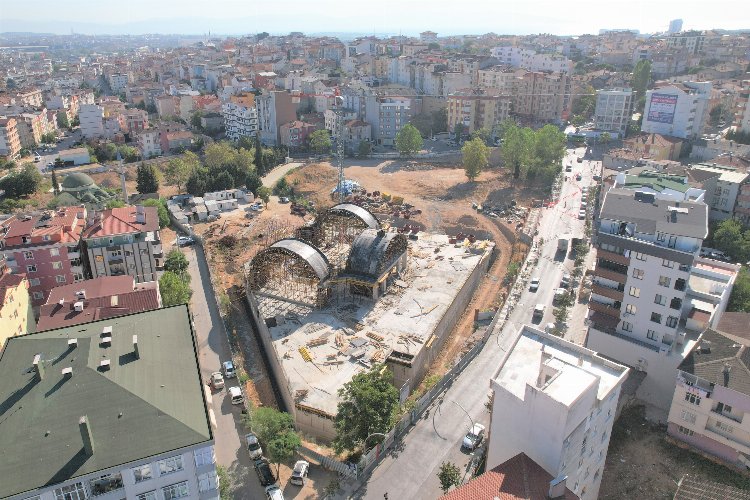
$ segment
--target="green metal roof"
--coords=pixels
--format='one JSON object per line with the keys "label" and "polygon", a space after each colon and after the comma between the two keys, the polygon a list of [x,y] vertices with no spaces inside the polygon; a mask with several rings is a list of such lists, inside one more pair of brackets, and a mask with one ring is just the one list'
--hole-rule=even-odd
{"label": "green metal roof", "polygon": [[[10,338],[0,360],[0,498],[54,484],[65,480],[211,440],[212,436],[197,359],[196,344],[186,304],[131,315]],[[84,414],[88,417],[95,451],[89,456],[85,453],[78,422]],[[39,382],[34,370],[33,358],[41,353],[45,377]],[[112,327],[110,346],[101,342],[103,328]],[[135,358],[132,335],[138,335],[139,358]],[[110,359],[110,369],[102,370],[99,365],[103,359]],[[61,370],[72,367],[72,377],[65,379]],[[77,338],[77,347],[70,348],[67,341]]]}
{"label": "green metal roof", "polygon": [[640,187],[648,187],[656,191],[660,192],[665,189],[669,189],[684,193],[691,187],[688,183],[683,182],[684,178],[680,176],[668,175],[661,174],[653,171],[644,171],[637,175],[626,175],[624,188],[629,189],[636,189]]}

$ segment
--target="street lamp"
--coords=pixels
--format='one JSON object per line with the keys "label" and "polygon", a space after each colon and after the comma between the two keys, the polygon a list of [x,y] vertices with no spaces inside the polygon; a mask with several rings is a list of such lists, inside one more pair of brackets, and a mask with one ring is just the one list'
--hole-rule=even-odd
{"label": "street lamp", "polygon": [[[475,427],[474,426],[474,421],[465,408],[455,401],[444,397],[443,399],[442,397],[438,406],[438,412],[440,412],[440,410],[441,406],[444,401],[447,401],[454,404],[462,410],[466,415],[469,419],[471,423],[471,428]],[[433,418],[434,420],[434,416],[433,414]]]}

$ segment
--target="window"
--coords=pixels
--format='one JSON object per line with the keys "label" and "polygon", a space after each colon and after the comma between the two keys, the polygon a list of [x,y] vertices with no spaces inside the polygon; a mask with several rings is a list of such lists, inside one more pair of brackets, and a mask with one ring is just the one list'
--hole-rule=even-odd
{"label": "window", "polygon": [[731,414],[732,410],[732,407],[723,403],[719,402],[717,406],[715,411],[719,413],[727,413]]}
{"label": "window", "polygon": [[208,447],[204,448],[194,451],[194,455],[196,467],[209,464],[213,464],[215,460],[213,446]]}
{"label": "window", "polygon": [[183,468],[182,459],[182,455],[178,455],[159,461],[158,463],[159,467],[160,475],[163,475],[182,470]]}
{"label": "window", "polygon": [[650,320],[653,322],[659,323],[660,325],[662,317],[661,314],[660,314],[653,312],[652,311]]}
{"label": "window", "polygon": [[694,405],[699,406],[701,401],[701,397],[693,393],[686,393],[685,396],[685,400],[689,403]]}
{"label": "window", "polygon": [[659,305],[665,305],[666,303],[666,297],[663,296],[659,294],[656,294],[655,296],[654,303],[658,304]]}
{"label": "window", "polygon": [[587,437],[584,437],[582,441],[581,450],[581,454],[584,454],[586,448],[587,442]]}
{"label": "window", "polygon": [[32,296],[34,300],[39,300],[43,299],[43,293],[38,291],[36,291],[32,293]]}
{"label": "window", "polygon": [[163,495],[165,500],[172,500],[172,499],[185,497],[189,495],[187,480],[179,483],[173,484],[162,488]]}
{"label": "window", "polygon": [[657,241],[661,242],[665,241],[666,237],[665,233],[659,232],[657,234]]}
{"label": "window", "polygon": [[132,469],[134,477],[135,483],[137,483],[151,479],[152,479],[152,472],[150,464],[146,464]]}
{"label": "window", "polygon": [[29,280],[30,287],[31,286],[39,286],[40,284],[40,279],[38,278],[33,278]]}
{"label": "window", "polygon": [[660,276],[659,279],[659,284],[660,286],[669,287],[672,279],[666,276]]}
{"label": "window", "polygon": [[624,321],[622,324],[622,329],[623,331],[632,332],[632,324]]}
{"label": "window", "polygon": [[54,262],[52,262],[52,268],[56,270],[62,269],[62,262],[58,261]]}
{"label": "window", "polygon": [[733,427],[723,422],[718,421],[715,423],[715,427],[723,431],[728,433],[732,433],[733,431]]}
{"label": "window", "polygon": [[34,265],[28,265],[26,266],[27,272],[36,272],[37,270],[36,266]]}
{"label": "window", "polygon": [[151,491],[143,493],[142,493],[136,496],[136,500],[157,500],[156,491]]}
{"label": "window", "polygon": [[673,268],[674,266],[674,262],[666,259],[663,259],[662,264],[665,267],[669,268]]}
{"label": "window", "polygon": [[644,273],[644,271],[640,269],[634,268],[633,271],[632,276],[637,279],[643,279]]}
{"label": "window", "polygon": [[666,324],[667,327],[674,328],[677,326],[678,322],[678,318],[673,316],[669,316],[667,319]]}
{"label": "window", "polygon": [[626,312],[629,314],[636,314],[637,311],[637,307],[633,304],[628,304],[626,307]]}
{"label": "window", "polygon": [[216,471],[210,471],[210,472],[198,475],[198,484],[200,492],[204,492],[217,489],[218,487],[218,479]]}
{"label": "window", "polygon": [[642,253],[636,252],[635,254],[635,258],[638,260],[645,261],[647,260],[647,257]]}
{"label": "window", "polygon": [[106,474],[94,479],[89,480],[89,488],[93,496],[96,496],[105,494],[115,490],[122,489],[124,486],[122,479],[122,475],[119,473],[115,473],[111,474]]}
{"label": "window", "polygon": [[24,251],[23,254],[24,259],[34,259],[34,255],[33,252],[29,251]]}
{"label": "window", "polygon": [[640,297],[640,288],[630,286],[629,295],[635,297]]}
{"label": "window", "polygon": [[678,432],[687,436],[693,436],[694,432],[693,430],[678,425]]}
{"label": "window", "polygon": [[51,238],[50,235],[44,235],[43,237],[43,241],[50,241]]}
{"label": "window", "polygon": [[59,256],[59,249],[55,248],[51,248],[53,249],[50,249],[50,256],[54,257],[55,256]]}
{"label": "window", "polygon": [[78,482],[71,485],[61,487],[54,490],[55,500],[84,500],[88,498],[83,482]]}
{"label": "window", "polygon": [[682,410],[681,415],[682,420],[687,422],[693,424],[696,422],[696,414],[689,412],[686,410]]}
{"label": "window", "polygon": [[66,281],[66,277],[63,275],[57,275],[56,278],[56,282],[59,283],[65,283]]}
{"label": "window", "polygon": [[647,338],[650,340],[655,341],[657,340],[656,336],[656,332],[654,330],[650,330],[650,328],[647,332]]}

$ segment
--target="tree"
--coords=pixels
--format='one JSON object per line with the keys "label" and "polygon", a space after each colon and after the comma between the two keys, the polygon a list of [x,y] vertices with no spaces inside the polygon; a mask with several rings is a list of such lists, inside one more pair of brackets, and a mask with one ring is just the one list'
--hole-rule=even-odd
{"label": "tree", "polygon": [[193,113],[191,117],[190,122],[192,126],[199,130],[202,130],[203,128],[201,121],[204,115],[202,111],[198,110]]}
{"label": "tree", "polygon": [[418,129],[420,133],[423,137],[427,137],[431,136],[433,124],[433,118],[430,114],[424,113],[420,113],[412,118],[409,123]]}
{"label": "tree", "polygon": [[595,89],[590,85],[586,85],[574,99],[572,105],[572,115],[579,117],[576,119],[583,123],[592,117],[594,113],[596,104],[596,98]]}
{"label": "tree", "polygon": [[164,262],[164,270],[180,275],[186,273],[189,265],[188,261],[183,252],[178,249],[172,249],[167,255]]}
{"label": "tree", "polygon": [[430,42],[428,45],[428,49],[431,50],[440,50],[440,44],[436,42]]}
{"label": "tree", "polygon": [[470,135],[470,139],[474,139],[478,138],[484,142],[488,146],[492,145],[492,131],[485,127],[473,131]]}
{"label": "tree", "polygon": [[20,171],[15,171],[0,179],[0,190],[5,190],[5,196],[9,198],[18,198],[30,196],[38,190],[42,181],[42,177],[38,170],[33,164],[26,163]]}
{"label": "tree", "polygon": [[145,163],[141,163],[137,169],[136,177],[137,187],[137,191],[142,194],[151,193],[157,193],[159,188],[159,183],[156,170],[153,165],[146,165]]}
{"label": "tree", "polygon": [[309,143],[311,149],[318,154],[321,154],[330,150],[332,145],[331,138],[328,130],[321,129],[323,130],[317,130],[311,133],[308,139]]}
{"label": "tree", "polygon": [[160,228],[168,227],[170,223],[169,213],[164,200],[160,199],[147,199],[142,204],[143,206],[152,207],[156,207],[159,220],[159,224]]}
{"label": "tree", "polygon": [[70,129],[71,127],[69,120],[65,111],[60,111],[56,114],[56,118],[57,122],[59,128],[63,128]]}
{"label": "tree", "polygon": [[192,172],[191,166],[181,158],[175,158],[170,160],[165,170],[165,179],[168,184],[177,186],[178,192],[182,192],[182,188],[186,183]]}
{"label": "tree", "polygon": [[267,444],[266,449],[270,462],[277,464],[277,477],[281,463],[291,460],[294,456],[297,450],[301,445],[301,440],[298,434],[292,429],[287,429],[275,435]]}
{"label": "tree", "polygon": [[395,139],[396,147],[400,154],[403,155],[410,156],[416,153],[422,148],[423,144],[422,136],[417,128],[410,124],[406,124],[398,133]]}
{"label": "tree", "polygon": [[294,419],[289,413],[283,412],[270,407],[257,407],[252,410],[245,420],[245,424],[262,442],[267,443],[271,441],[276,435],[288,430],[293,430],[294,426]]}
{"label": "tree", "polygon": [[750,272],[746,267],[742,267],[735,281],[727,308],[728,311],[737,312],[746,312],[750,313]]}
{"label": "tree", "polygon": [[465,172],[467,177],[470,181],[474,181],[487,166],[489,158],[490,150],[481,138],[477,137],[463,144],[462,151],[463,163]]}
{"label": "tree", "polygon": [[117,208],[121,208],[125,206],[125,204],[123,200],[118,198],[113,198],[115,199],[111,199],[106,202],[105,207],[107,209]]}
{"label": "tree", "polygon": [[460,142],[465,132],[466,127],[461,123],[456,123],[454,127],[454,131],[455,141]]}
{"label": "tree", "polygon": [[636,105],[634,111],[639,112],[643,112],[645,105],[645,94],[651,79],[651,60],[639,60],[632,73],[631,86],[635,94],[636,100]]}
{"label": "tree", "polygon": [[501,153],[504,165],[513,168],[513,177],[516,179],[520,178],[521,172],[521,168],[525,165],[529,151],[527,142],[521,129],[514,124],[510,124],[506,129],[502,146]]}
{"label": "tree", "polygon": [[358,148],[358,157],[363,158],[369,157],[369,156],[372,152],[372,146],[371,142],[362,140],[364,141],[360,141]]}
{"label": "tree", "polygon": [[734,261],[743,262],[750,260],[750,230],[743,231],[741,223],[734,219],[727,219],[718,225],[713,235],[713,243],[716,248],[729,255]]}
{"label": "tree", "polygon": [[447,132],[447,108],[442,108],[432,113],[433,125],[433,132],[436,133]]}
{"label": "tree", "polygon": [[59,185],[55,170],[53,170],[51,176],[51,180],[53,192],[55,196],[58,196],[60,193]]}
{"label": "tree", "polygon": [[247,189],[251,192],[255,194],[262,185],[262,181],[260,177],[254,169],[246,177],[245,185]]}
{"label": "tree", "polygon": [[255,194],[257,197],[261,199],[264,203],[268,203],[270,199],[271,191],[268,187],[264,186],[261,186]]}
{"label": "tree", "polygon": [[357,374],[338,391],[340,400],[334,422],[336,436],[333,442],[334,449],[338,452],[346,450],[353,450],[364,444],[365,439],[374,433],[386,433],[390,429],[392,420],[399,407],[399,391],[391,384],[392,376],[386,366],[376,365],[371,370]]}
{"label": "tree", "polygon": [[41,136],[41,142],[46,144],[50,144],[55,143],[56,138],[54,133],[50,132],[46,133]]}
{"label": "tree", "polygon": [[263,151],[262,146],[259,135],[256,134],[255,139],[255,149],[254,153],[255,157],[255,162],[256,169],[259,173],[261,175],[265,174],[267,167],[264,162]]}
{"label": "tree", "polygon": [[710,124],[716,126],[723,117],[725,113],[723,105],[720,104],[715,106],[710,110],[709,114],[710,120]]}
{"label": "tree", "polygon": [[140,157],[140,153],[138,149],[134,147],[125,145],[120,145],[117,149],[119,152],[125,163],[133,163],[137,161]]}
{"label": "tree", "polygon": [[438,474],[437,474],[440,481],[442,492],[447,493],[450,488],[459,485],[461,481],[461,475],[459,467],[450,462],[442,462]]}
{"label": "tree", "polygon": [[163,307],[170,307],[168,306],[183,304],[188,302],[192,292],[187,282],[178,275],[170,271],[166,271],[159,280],[159,286]]}
{"label": "tree", "polygon": [[602,144],[606,145],[610,142],[611,138],[611,135],[607,132],[603,132],[599,137],[599,142]]}

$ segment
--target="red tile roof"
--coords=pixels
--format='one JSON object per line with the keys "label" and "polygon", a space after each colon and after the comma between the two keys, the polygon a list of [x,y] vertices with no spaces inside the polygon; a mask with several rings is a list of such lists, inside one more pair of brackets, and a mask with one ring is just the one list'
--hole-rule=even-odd
{"label": "red tile roof", "polygon": [[[468,482],[462,486],[442,496],[439,500],[548,500],[549,484],[554,478],[540,466],[522,452],[514,457]],[[558,497],[567,500],[576,500],[580,498],[570,490],[566,488],[564,496]]]}
{"label": "red tile roof", "polygon": [[90,225],[85,229],[82,235],[83,238],[93,238],[114,235],[135,233],[155,231],[159,229],[158,211],[156,207],[145,207],[145,223],[140,223],[136,222],[136,206],[125,206],[127,207],[109,209],[101,212],[101,218]]}

